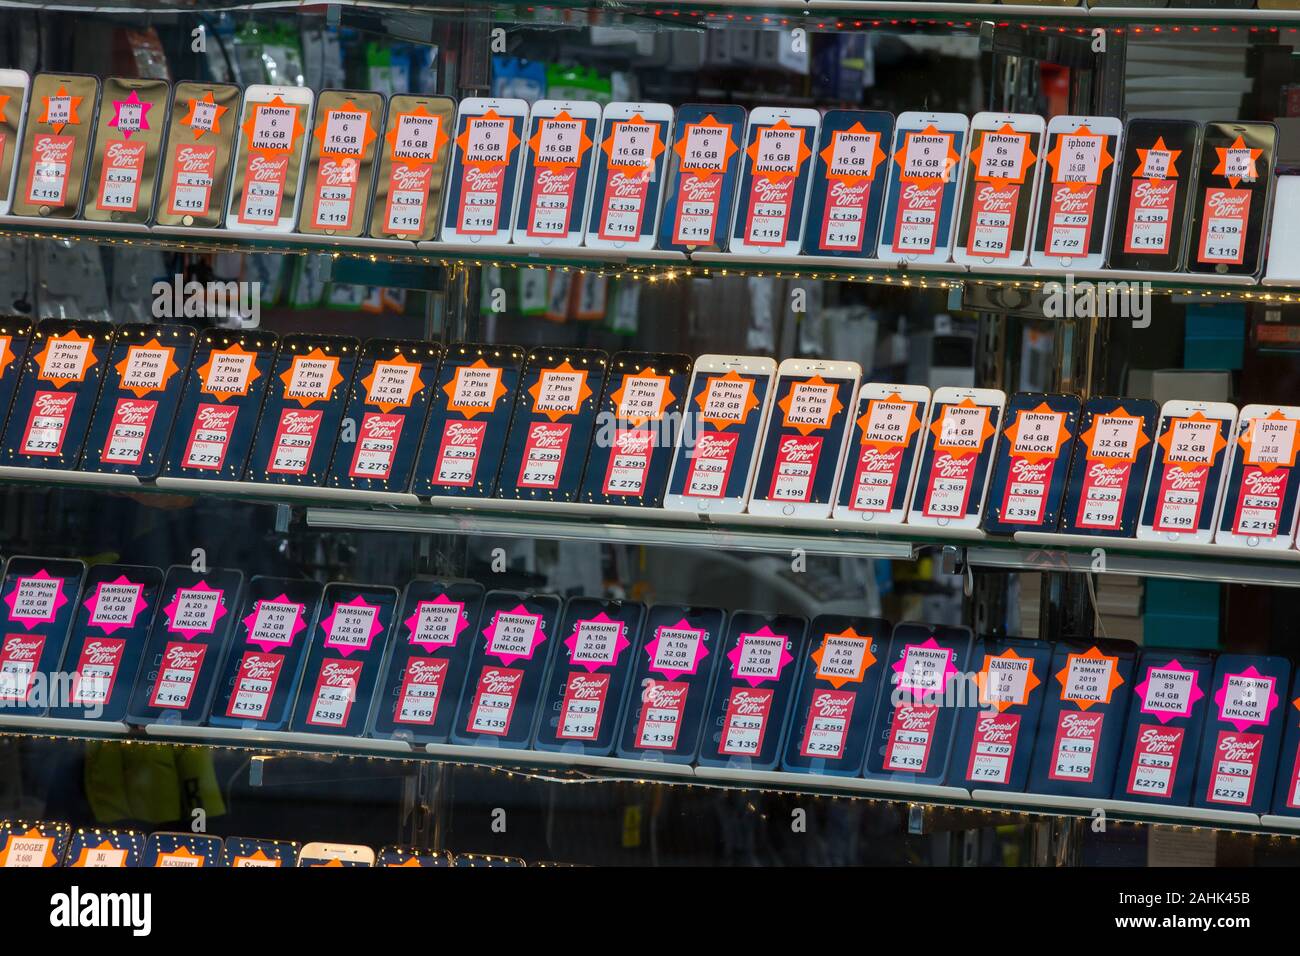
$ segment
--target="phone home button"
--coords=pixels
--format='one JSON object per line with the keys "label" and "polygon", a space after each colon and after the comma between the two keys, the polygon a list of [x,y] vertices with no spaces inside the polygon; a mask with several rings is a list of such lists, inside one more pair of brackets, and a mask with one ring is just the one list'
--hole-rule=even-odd
{"label": "phone home button", "polygon": [[791,516],[795,513],[795,509],[793,505],[786,504],[783,508],[781,513],[785,516]]}

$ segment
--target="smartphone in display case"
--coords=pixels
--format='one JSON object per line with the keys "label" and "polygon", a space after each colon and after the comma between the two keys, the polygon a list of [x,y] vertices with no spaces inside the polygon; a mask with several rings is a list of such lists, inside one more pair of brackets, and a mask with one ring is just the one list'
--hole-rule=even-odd
{"label": "smartphone in display case", "polygon": [[947,263],[950,257],[962,183],[961,177],[969,136],[969,120],[964,114],[917,112],[900,113],[896,124],[893,149],[889,162],[888,188],[877,258],[912,263]]}
{"label": "smartphone in display case", "polygon": [[1297,499],[1300,495],[1300,477],[1295,470],[1295,459],[1300,447],[1300,407],[1251,404],[1242,408],[1229,446],[1225,498],[1214,539],[1214,543],[1266,551],[1288,551],[1292,546],[1296,531]]}
{"label": "smartphone in display case", "polygon": [[595,177],[585,231],[585,243],[588,247],[615,250],[648,250],[654,247],[662,203],[667,159],[673,124],[673,109],[668,104],[614,102],[604,106],[596,150]]}
{"label": "smartphone in display case", "polygon": [[508,244],[511,235],[512,215],[518,192],[521,144],[529,105],[521,99],[471,97],[460,101],[453,138],[452,163],[445,192],[441,240],[493,244]]}
{"label": "smartphone in display case", "polygon": [[814,157],[809,213],[804,233],[803,254],[808,255],[873,258],[875,254],[884,203],[887,153],[892,143],[894,119],[889,112],[833,109],[823,114],[817,152]]}
{"label": "smartphone in display case", "polygon": [[158,198],[155,203],[154,223],[165,226],[219,227],[224,220],[231,177],[230,172],[235,151],[241,95],[240,87],[231,84],[180,82],[174,88],[168,128],[163,149]]}
{"label": "smartphone in display case", "polygon": [[381,93],[324,89],[317,99],[315,129],[308,142],[306,167],[303,177],[303,198],[296,231],[304,234],[358,238],[365,230],[372,195],[378,151],[384,118],[384,99]]}
{"label": "smartphone in display case", "polygon": [[313,90],[303,87],[254,84],[245,90],[233,178],[229,192],[225,226],[229,229],[282,233],[292,232],[298,217],[299,192],[305,164],[307,131],[312,120]]}
{"label": "smartphone in display case", "polygon": [[1042,143],[1046,124],[1043,117],[1027,114],[981,112],[971,121],[969,161],[965,165],[964,182],[953,252],[953,261],[970,265],[1023,266],[1027,260],[1032,221],[1042,170]]}
{"label": "smartphone in display case", "polygon": [[13,215],[54,219],[74,219],[81,208],[100,96],[100,81],[97,77],[80,74],[37,73],[32,81],[16,164],[19,168],[9,211]]}
{"label": "smartphone in display case", "polygon": [[835,520],[848,521],[857,520],[875,525],[902,524],[905,519],[920,458],[923,428],[928,419],[931,392],[927,386],[880,383],[864,383],[859,390],[851,432],[844,457],[844,469],[833,513]]}
{"label": "smartphone in display case", "polygon": [[734,253],[796,255],[800,250],[808,204],[811,158],[816,147],[820,114],[816,109],[759,107],[750,112],[741,161],[741,177],[738,201],[733,211],[730,251]]}
{"label": "smartphone in display case", "polygon": [[1040,191],[1030,261],[1034,268],[1100,269],[1104,261],[1114,195],[1114,174],[1122,136],[1122,121],[1113,117],[1055,116],[1048,125],[1043,187]]}
{"label": "smartphone in display case", "polygon": [[1271,123],[1210,122],[1206,124],[1200,159],[1199,181],[1192,210],[1191,245],[1187,258],[1187,270],[1194,273],[1254,276],[1260,269],[1265,251],[1265,237],[1272,203],[1277,127]]}
{"label": "smartphone in display case", "polygon": [[1183,268],[1191,198],[1195,193],[1199,164],[1200,124],[1190,120],[1134,118],[1129,121],[1125,130],[1108,263],[1111,268],[1163,272],[1177,271]]}
{"label": "smartphone in display case", "polygon": [[109,77],[102,80],[102,100],[105,108],[99,112],[82,218],[92,221],[142,225],[152,218],[160,171],[160,159],[171,97],[170,84],[165,80]]}
{"label": "smartphone in display case", "polygon": [[513,242],[518,245],[538,245],[546,247],[574,247],[582,245],[584,221],[591,199],[591,188],[600,113],[600,104],[586,101],[540,100],[533,104],[524,137],[523,162],[513,226]]}
{"label": "smartphone in display case", "polygon": [[1172,400],[1164,403],[1157,429],[1151,469],[1147,481],[1142,510],[1136,533],[1137,539],[1204,544],[1212,540],[1224,483],[1226,449],[1237,418],[1237,409],[1231,403]]}
{"label": "smartphone in display case", "polygon": [[979,530],[990,477],[994,444],[992,440],[998,432],[1006,399],[1005,393],[997,389],[972,389],[945,387],[935,391],[928,430],[923,434],[923,448],[918,486],[911,502],[908,524],[952,529]]}
{"label": "smartphone in display case", "polygon": [[23,135],[31,78],[27,72],[19,69],[0,69],[0,216],[9,213],[17,183],[18,154]]}
{"label": "smartphone in display case", "polygon": [[679,108],[667,169],[668,191],[657,244],[662,250],[726,252],[740,164],[739,151],[747,114],[742,106],[688,104]]}
{"label": "smartphone in display case", "polygon": [[316,867],[335,866],[358,867],[373,867],[375,862],[375,854],[373,849],[365,846],[322,842],[311,842],[303,846],[298,858],[298,867]]}
{"label": "smartphone in display case", "polygon": [[448,96],[392,95],[388,101],[384,136],[380,146],[368,234],[373,237],[423,241],[432,239],[437,231],[449,158],[450,131],[455,118],[455,102]]}

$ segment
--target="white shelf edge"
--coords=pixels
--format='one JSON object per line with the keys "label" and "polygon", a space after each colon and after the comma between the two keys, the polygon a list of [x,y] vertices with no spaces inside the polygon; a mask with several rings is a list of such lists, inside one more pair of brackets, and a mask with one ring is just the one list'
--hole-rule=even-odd
{"label": "white shelf edge", "polygon": [[736,768],[696,767],[695,779],[705,781],[712,779],[724,782],[735,781],[774,785],[796,785],[803,789],[810,786],[898,796],[904,798],[948,800],[954,799],[968,801],[971,794],[964,788],[873,779],[775,771],[748,770]]}

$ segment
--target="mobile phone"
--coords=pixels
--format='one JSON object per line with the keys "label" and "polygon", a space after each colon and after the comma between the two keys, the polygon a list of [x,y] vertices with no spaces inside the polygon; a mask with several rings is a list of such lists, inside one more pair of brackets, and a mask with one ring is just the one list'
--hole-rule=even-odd
{"label": "mobile phone", "polygon": [[899,114],[889,166],[888,186],[877,258],[910,262],[943,263],[950,259],[969,135],[969,120],[964,114],[913,112]]}
{"label": "mobile phone", "polygon": [[322,842],[310,842],[303,846],[298,857],[297,867],[373,867],[375,863],[375,853],[373,849],[365,846]]}
{"label": "mobile phone", "polygon": [[146,841],[145,834],[132,830],[89,828],[78,828],[71,835],[63,864],[66,867],[98,868],[117,868],[136,867],[140,865]]}
{"label": "mobile phone", "polygon": [[1006,411],[1007,427],[998,435],[990,494],[982,524],[986,533],[1009,534],[1019,531],[1056,532],[1058,525],[1078,429],[1081,404],[1076,396],[1063,394],[1017,393],[1009,401]]}
{"label": "mobile phone", "polygon": [[1170,272],[1182,269],[1187,245],[1189,200],[1195,193],[1199,166],[1200,124],[1189,120],[1135,118],[1128,121],[1123,138],[1123,160],[1120,166],[1109,259],[1110,268],[1147,271]]}
{"label": "mobile phone", "polygon": [[760,439],[771,407],[771,390],[778,363],[770,356],[700,355],[694,366],[682,428],[678,437],[664,503],[664,509],[712,514],[736,514],[743,511],[751,490]]}
{"label": "mobile phone", "polygon": [[38,73],[32,81],[17,162],[18,167],[16,188],[12,196],[9,212],[13,215],[54,219],[73,219],[81,208],[99,100],[100,82],[97,77],[78,74]]}
{"label": "mobile phone", "polygon": [[1104,261],[1107,244],[1107,227],[1112,221],[1115,162],[1120,153],[1122,123],[1115,117],[1055,116],[1048,124],[1043,187],[1040,191],[1030,262],[1035,269],[1052,267],[1100,269]]}
{"label": "mobile phone", "polygon": [[295,867],[301,845],[293,841],[266,840],[238,837],[227,837],[224,843],[223,853],[224,865],[231,867]]}
{"label": "mobile phone", "polygon": [[742,106],[689,104],[678,108],[672,146],[668,158],[668,191],[658,237],[659,249],[677,251],[726,251],[740,165],[739,152],[746,122],[746,111]]}
{"label": "mobile phone", "polygon": [[45,717],[51,703],[44,685],[57,670],[63,655],[79,605],[86,566],[81,560],[62,560],[14,555],[5,563],[3,579],[0,583],[0,623],[7,631],[0,649],[0,702],[6,714],[24,717]]}
{"label": "mobile phone", "polygon": [[441,238],[444,242],[504,244],[509,242],[521,166],[520,155],[528,104],[521,99],[472,97],[459,101],[448,187],[445,194]]}
{"label": "mobile phone", "polygon": [[833,513],[835,520],[867,522],[873,526],[902,524],[905,519],[916,475],[924,423],[928,420],[931,392],[927,386],[864,382],[859,391],[853,417],[853,426],[844,458],[844,469]]}
{"label": "mobile phone", "polygon": [[516,244],[549,247],[576,247],[582,244],[585,215],[591,199],[591,181],[601,109],[598,103],[587,101],[538,100],[532,106],[524,139],[522,171],[513,225],[513,240]]}
{"label": "mobile phone", "polygon": [[1191,244],[1186,265],[1189,272],[1251,276],[1260,270],[1264,253],[1264,238],[1272,203],[1277,127],[1271,123],[1209,122],[1205,127],[1197,191],[1192,211]]}
{"label": "mobile phone", "polygon": [[894,119],[889,112],[833,109],[826,112],[822,118],[817,152],[813,160],[809,218],[804,231],[803,254],[832,257],[875,257],[885,191],[886,152],[892,144]]}
{"label": "mobile phone", "polygon": [[9,213],[18,181],[17,174],[19,164],[17,158],[22,140],[31,82],[30,76],[26,71],[15,69],[0,69],[0,216]]}
{"label": "mobile phone", "polygon": [[384,98],[380,93],[324,89],[319,95],[316,107],[316,126],[308,143],[302,202],[298,217],[297,231],[305,234],[327,236],[358,237],[364,232],[368,215],[384,113]]}
{"label": "mobile phone", "polygon": [[1132,537],[1137,523],[1143,490],[1151,459],[1154,433],[1159,411],[1155,401],[1094,396],[1085,403],[1079,423],[1079,444],[1071,465],[1066,501],[1062,509],[1060,528],[1063,533],[1100,537]]}
{"label": "mobile phone", "polygon": [[445,96],[415,96],[402,94],[389,97],[383,138],[379,145],[379,157],[368,233],[371,237],[423,241],[432,239],[437,231],[450,152],[449,146],[455,114],[455,101]]}
{"label": "mobile phone", "polygon": [[646,250],[654,247],[659,221],[669,143],[672,132],[673,112],[669,104],[613,102],[604,106],[598,140],[593,197],[586,220],[585,234],[587,247],[616,250]]}
{"label": "mobile phone", "polygon": [[1209,544],[1213,537],[1224,485],[1226,450],[1237,416],[1237,408],[1230,403],[1169,400],[1162,406],[1155,447],[1136,536],[1140,540]]}
{"label": "mobile phone", "polygon": [[109,77],[102,81],[104,109],[99,112],[94,148],[88,175],[88,189],[82,217],[89,221],[143,225],[151,219],[159,180],[160,160],[170,101],[170,84],[165,80]]}
{"label": "mobile phone", "polygon": [[829,517],[838,489],[861,368],[856,362],[790,358],[783,360],[778,368],[773,410],[768,419],[760,452],[756,482],[748,507],[749,514],[807,518]]}
{"label": "mobile phone", "polygon": [[969,160],[965,165],[964,182],[953,253],[953,261],[973,265],[1024,266],[1028,253],[1032,213],[1035,207],[1042,171],[1042,143],[1046,124],[1041,116],[1027,114],[981,112],[971,122]]}
{"label": "mobile phone", "polygon": [[1285,551],[1290,549],[1295,536],[1300,479],[1295,470],[1296,455],[1300,448],[1300,407],[1251,404],[1242,408],[1229,446],[1225,498],[1214,539],[1215,544],[1265,551]]}
{"label": "mobile phone", "polygon": [[989,481],[994,444],[991,440],[998,432],[1006,399],[1005,393],[997,389],[973,389],[946,387],[935,391],[928,426],[923,438],[918,486],[911,502],[907,523],[911,525],[975,531],[979,529]]}
{"label": "mobile phone", "polygon": [[297,221],[300,187],[307,153],[306,140],[312,119],[313,91],[304,87],[254,84],[245,90],[233,176],[229,193],[225,227],[229,229],[283,233],[292,232]]}
{"label": "mobile phone", "polygon": [[811,181],[811,158],[816,148],[820,114],[816,109],[760,107],[750,111],[741,162],[741,175],[738,200],[733,211],[730,246],[730,252],[754,255],[797,255],[801,247]]}
{"label": "mobile phone", "polygon": [[381,849],[375,865],[379,867],[451,867],[453,863],[453,856],[450,851],[409,847],[389,846]]}
{"label": "mobile phone", "polygon": [[228,202],[231,166],[235,148],[241,99],[241,88],[230,84],[183,82],[175,84],[159,182],[159,194],[155,206],[154,223],[165,226],[219,227],[223,222]]}
{"label": "mobile phone", "polygon": [[141,866],[151,868],[207,868],[223,866],[223,842],[220,837],[182,832],[154,832],[149,835],[146,841]]}

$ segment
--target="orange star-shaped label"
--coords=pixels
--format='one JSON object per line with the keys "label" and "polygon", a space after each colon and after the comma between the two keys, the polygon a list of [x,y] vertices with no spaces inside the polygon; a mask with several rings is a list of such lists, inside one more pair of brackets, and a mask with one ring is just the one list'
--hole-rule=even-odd
{"label": "orange star-shaped label", "polygon": [[508,391],[501,383],[501,369],[490,366],[481,358],[471,364],[457,368],[454,377],[442,387],[448,398],[447,411],[463,414],[466,419],[473,419],[478,413],[491,413],[497,402]]}
{"label": "orange star-shaped label", "polygon": [[[292,151],[299,136],[305,132],[305,127],[300,118],[302,111],[297,104],[287,104],[278,95],[268,102],[254,104],[248,119],[241,126],[250,150],[262,153],[284,153]],[[281,128],[286,124],[282,110],[291,110],[288,130]]]}
{"label": "orange star-shaped label", "polygon": [[[97,847],[83,846],[76,860],[71,863],[70,867],[81,868],[86,868],[90,866],[90,855],[95,852],[107,852],[120,854],[118,863],[113,865],[117,867],[125,867],[127,854],[125,850],[114,846],[110,840],[104,839]],[[102,863],[95,866],[106,866]]]}
{"label": "orange star-shaped label", "polygon": [[587,135],[585,122],[574,118],[563,110],[554,117],[538,119],[537,129],[527,142],[537,166],[554,170],[579,167],[586,152],[593,144]]}
{"label": "orange star-shaped label", "polygon": [[[1237,441],[1243,452],[1243,464],[1259,467],[1261,471],[1268,473],[1279,467],[1293,468],[1300,445],[1296,440],[1300,425],[1297,420],[1286,416],[1276,409],[1267,416],[1250,419]],[[1267,431],[1272,431],[1273,435],[1263,435]]]}
{"label": "orange star-shaped label", "polygon": [[936,452],[946,452],[957,458],[980,452],[988,438],[994,434],[994,429],[989,422],[989,407],[978,405],[968,397],[957,403],[944,406],[930,427],[935,437],[934,448]]}
{"label": "orange star-shaped label", "polygon": [[[313,135],[319,141],[319,151],[322,156],[334,156],[359,158],[363,156],[369,144],[378,136],[372,125],[370,112],[361,108],[352,100],[348,100],[340,107],[328,110],[316,128]],[[347,136],[343,130],[332,141],[329,137],[331,123],[338,124],[355,123],[355,117],[359,114],[362,127],[359,137]],[[353,143],[347,141],[353,138],[360,141]]]}
{"label": "orange star-shaped label", "polygon": [[280,376],[285,385],[284,398],[291,401],[297,401],[301,407],[305,408],[318,401],[328,401],[335,387],[343,381],[338,371],[339,357],[326,354],[317,346],[309,354],[294,356],[290,365]]}
{"label": "orange star-shaped label", "polygon": [[280,867],[283,862],[278,858],[271,858],[260,847],[251,854],[246,856],[236,856],[232,863],[233,867],[247,867],[251,866]]}
{"label": "orange star-shaped label", "polygon": [[[484,169],[508,165],[512,154],[519,144],[519,137],[514,133],[514,120],[499,115],[493,108],[479,117],[468,117],[465,130],[455,139],[464,162],[468,166]],[[505,133],[504,138],[499,134],[502,129]]]}
{"label": "orange star-shaped label", "polygon": [[1070,433],[1065,424],[1067,413],[1055,411],[1045,401],[1035,408],[1019,411],[1015,420],[1003,431],[1010,444],[1010,456],[1024,460],[1032,464],[1048,459],[1056,459],[1064,442],[1070,438]]}
{"label": "orange star-shaped label", "polygon": [[826,680],[837,690],[847,683],[860,683],[869,669],[878,661],[871,651],[871,637],[859,634],[850,626],[838,634],[825,633],[821,644],[810,654],[817,667],[815,674],[816,678]]}
{"label": "orange star-shaped label", "polygon": [[337,858],[333,858],[324,863],[316,863],[312,864],[313,867],[328,868],[343,868],[343,864],[341,860]]}
{"label": "orange star-shaped label", "polygon": [[804,381],[793,381],[787,394],[777,403],[783,412],[783,427],[793,428],[801,434],[806,436],[815,430],[828,427],[836,414],[843,410],[843,403],[838,399],[836,386],[825,382],[818,373]]}
{"label": "orange star-shaped label", "polygon": [[541,370],[538,380],[527,390],[533,399],[533,413],[544,415],[552,422],[558,421],[565,416],[577,413],[582,404],[593,393],[587,384],[588,371],[573,368],[566,359],[554,368]]}
{"label": "orange star-shaped label", "polygon": [[669,389],[670,376],[656,374],[654,367],[646,367],[633,374],[625,376],[618,389],[610,395],[616,418],[634,428],[651,421],[660,421],[676,397]]}
{"label": "orange star-shaped label", "polygon": [[[195,854],[183,845],[172,852],[164,852],[159,854],[155,863],[155,868],[180,865],[178,866],[203,867],[206,859],[200,854]],[[169,863],[174,860],[184,861],[178,864]]]}
{"label": "orange star-shaped label", "polygon": [[713,425],[718,431],[723,431],[731,425],[744,423],[751,411],[759,405],[754,393],[752,380],[741,376],[732,368],[722,376],[712,376],[706,379],[704,387],[694,400],[701,409],[700,416],[701,422]]}
{"label": "orange star-shaped label", "polygon": [[1030,134],[1016,131],[1009,124],[1005,124],[996,131],[983,130],[970,155],[970,163],[975,172],[974,178],[978,181],[988,182],[1001,189],[1009,185],[1024,185],[1027,174],[1037,159],[1029,144]]}
{"label": "orange star-shaped label", "polygon": [[[812,153],[806,144],[806,132],[804,127],[792,126],[783,118],[775,124],[757,128],[754,140],[747,148],[746,153],[750,159],[754,174],[763,176],[770,180],[781,180],[796,176]],[[789,147],[790,134],[794,134],[794,148]]]}
{"label": "orange star-shaped label", "polygon": [[861,433],[860,444],[874,447],[879,452],[883,453],[908,443],[914,433],[920,429],[921,423],[916,413],[918,402],[905,400],[896,392],[883,399],[873,399],[868,404],[867,410],[856,421]]}
{"label": "orange star-shaped label", "polygon": [[731,136],[730,127],[716,120],[710,113],[698,124],[685,124],[681,138],[672,147],[679,157],[678,171],[683,174],[689,174],[702,179],[714,174],[725,173],[732,156],[739,150]]}
{"label": "orange star-shaped label", "polygon": [[199,140],[206,133],[220,134],[220,117],[228,111],[227,107],[215,103],[212,91],[207,91],[201,99],[188,99],[188,113],[180,122],[192,130],[195,140]]}
{"label": "orange star-shaped label", "polygon": [[952,133],[941,132],[932,123],[920,132],[905,132],[903,145],[894,153],[894,160],[901,169],[900,177],[902,181],[915,183],[922,187],[949,181],[952,173],[960,162],[960,157],[952,147],[954,137]]}
{"label": "orange star-shaped label", "polygon": [[665,147],[660,138],[658,124],[647,121],[638,113],[629,119],[613,121],[609,135],[601,144],[602,151],[606,154],[609,166],[629,170],[643,170],[651,168]]}
{"label": "orange star-shaped label", "polygon": [[1247,146],[1240,134],[1229,147],[1216,147],[1218,162],[1211,174],[1225,177],[1234,189],[1242,179],[1252,182],[1259,178],[1256,161],[1262,153],[1262,149],[1252,149]]}
{"label": "orange star-shaped label", "polygon": [[126,356],[114,366],[119,376],[121,388],[141,398],[150,392],[164,389],[170,377],[180,370],[174,361],[175,347],[163,346],[156,336],[144,345],[133,345],[128,347]]}
{"label": "orange star-shaped label", "polygon": [[400,863],[390,863],[386,864],[387,867],[416,868],[420,867],[421,865],[418,858],[414,856]]}
{"label": "orange star-shaped label", "polygon": [[[1113,163],[1113,157],[1107,148],[1105,134],[1093,133],[1085,123],[1073,132],[1057,134],[1053,145],[1046,158],[1052,171],[1052,184],[1066,184],[1071,191],[1079,191],[1086,187],[1099,185],[1105,170]],[[1067,141],[1071,148],[1066,150]]]}
{"label": "orange star-shaped label", "polygon": [[256,365],[256,353],[245,350],[237,341],[227,349],[211,349],[207,362],[198,369],[202,393],[212,395],[219,403],[231,397],[247,395],[251,383],[261,375]]}
{"label": "orange star-shaped label", "polygon": [[394,409],[410,407],[413,398],[425,386],[419,375],[420,363],[410,361],[400,353],[390,358],[376,361],[371,372],[361,381],[366,389],[366,403],[379,407],[382,412],[389,413]]}
{"label": "orange star-shaped label", "polygon": [[[1189,416],[1171,419],[1168,426],[1157,442],[1164,450],[1166,463],[1177,465],[1182,471],[1189,471],[1212,463],[1228,444],[1223,437],[1221,420],[1207,418],[1199,410]],[[1196,435],[1203,436],[1213,435],[1212,439],[1195,439]],[[1202,440],[1207,442],[1203,449],[1200,444]]]}
{"label": "orange star-shaped label", "polygon": [[[60,134],[66,125],[79,125],[80,121],[77,111],[84,97],[70,95],[62,83],[53,97],[49,96],[44,97],[44,112],[38,119],[38,123],[50,125],[56,134]],[[59,107],[53,111],[55,116],[51,115],[52,106]],[[61,100],[68,100],[65,108]]]}
{"label": "orange star-shaped label", "polygon": [[0,118],[3,117],[6,106],[10,99],[10,95],[6,94],[0,93]]}
{"label": "orange star-shaped label", "polygon": [[1068,654],[1066,666],[1054,675],[1062,685],[1061,700],[1076,704],[1085,711],[1095,704],[1102,703],[1109,704],[1115,689],[1125,682],[1118,672],[1118,656],[1106,656],[1094,645],[1084,654]]}
{"label": "orange star-shaped label", "polygon": [[1112,412],[1095,415],[1089,427],[1080,437],[1087,449],[1087,460],[1100,461],[1109,466],[1135,462],[1141,449],[1151,441],[1146,433],[1141,416],[1131,415],[1121,406]]}
{"label": "orange star-shaped label", "polygon": [[2,379],[5,372],[14,359],[14,355],[12,349],[12,336],[8,335],[0,335],[0,379]]}
{"label": "orange star-shaped label", "polygon": [[93,352],[95,341],[95,336],[80,336],[75,329],[63,335],[53,334],[47,339],[41,352],[34,358],[39,369],[38,378],[52,383],[57,388],[72,382],[83,382],[88,369],[98,362]]}
{"label": "orange star-shaped label", "polygon": [[879,164],[886,157],[880,146],[880,134],[866,130],[858,121],[847,130],[835,131],[831,142],[819,153],[825,166],[827,179],[852,185],[860,182],[873,180]]}
{"label": "orange star-shaped label", "polygon": [[428,112],[422,104],[418,104],[413,110],[395,115],[391,127],[385,135],[391,161],[411,164],[436,162],[449,139],[446,133],[441,117]]}
{"label": "orange star-shaped label", "polygon": [[[27,864],[10,864],[10,855],[16,850],[16,845],[21,847],[27,852],[41,852],[41,861],[38,866],[44,868],[57,866],[57,860],[53,852],[54,838],[42,834],[38,828],[33,827],[22,833],[11,833],[3,852],[0,852],[0,868]],[[44,844],[38,849],[33,845],[37,843]]]}
{"label": "orange star-shaped label", "polygon": [[1042,683],[1034,673],[1032,659],[1021,657],[1012,647],[998,655],[985,655],[982,668],[976,675],[980,705],[993,706],[1001,713],[1009,708],[1027,703],[1031,692]]}
{"label": "orange star-shaped label", "polygon": [[1133,174],[1134,178],[1160,180],[1177,178],[1176,161],[1183,151],[1169,149],[1161,136],[1150,148],[1136,148],[1139,159],[1138,165]]}

